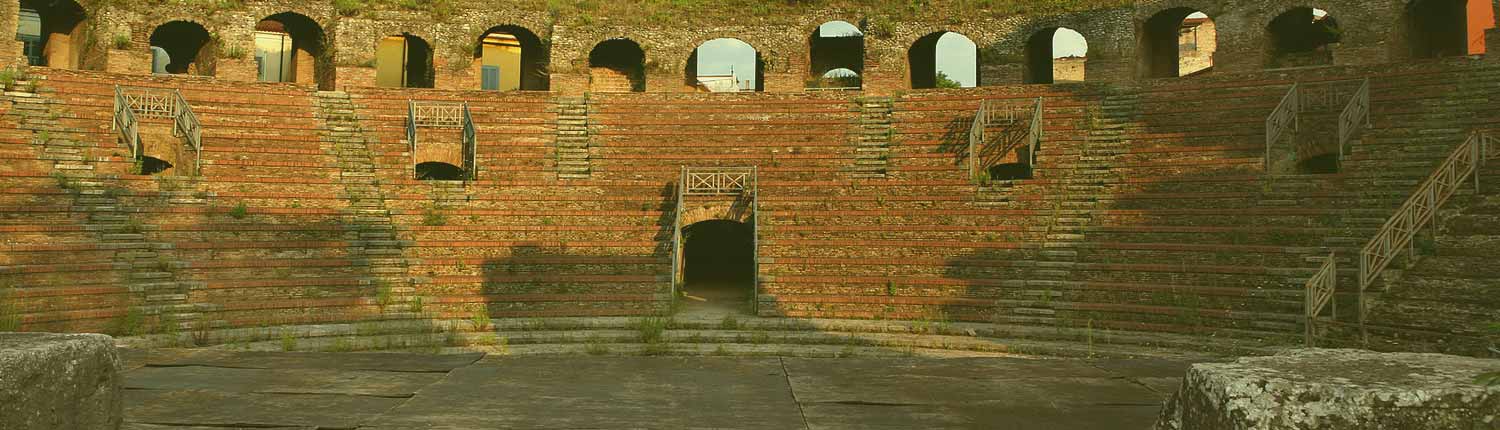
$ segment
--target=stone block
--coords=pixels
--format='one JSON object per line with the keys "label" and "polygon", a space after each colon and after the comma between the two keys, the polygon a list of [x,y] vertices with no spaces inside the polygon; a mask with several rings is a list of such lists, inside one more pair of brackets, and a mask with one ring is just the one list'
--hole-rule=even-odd
{"label": "stone block", "polygon": [[122,401],[120,363],[111,336],[94,334],[0,333],[0,428],[11,430],[54,429],[62,430],[119,429],[122,421]]}
{"label": "stone block", "polygon": [[1341,349],[1309,349],[1288,351],[1274,356],[1241,358],[1231,363],[1201,363],[1190,368],[1179,391],[1168,401],[1155,428],[1161,430],[1217,429],[1248,430],[1444,429],[1461,430],[1500,430],[1500,387],[1478,385],[1474,379],[1481,373],[1500,370],[1500,361],[1437,354],[1389,353]]}

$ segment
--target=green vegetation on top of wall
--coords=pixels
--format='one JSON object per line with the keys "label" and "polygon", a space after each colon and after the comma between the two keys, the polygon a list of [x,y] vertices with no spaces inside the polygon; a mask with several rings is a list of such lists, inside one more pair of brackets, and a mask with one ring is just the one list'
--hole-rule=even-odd
{"label": "green vegetation on top of wall", "polygon": [[1128,0],[845,0],[640,0],[623,2],[602,0],[546,0],[547,8],[555,15],[578,16],[590,21],[601,20],[623,23],[645,23],[672,22],[689,24],[700,23],[722,23],[726,17],[766,17],[780,15],[794,15],[814,10],[842,10],[893,19],[956,20],[973,16],[972,11],[982,10],[992,15],[1009,15],[1035,13],[1054,14],[1075,11],[1123,6],[1133,4]]}

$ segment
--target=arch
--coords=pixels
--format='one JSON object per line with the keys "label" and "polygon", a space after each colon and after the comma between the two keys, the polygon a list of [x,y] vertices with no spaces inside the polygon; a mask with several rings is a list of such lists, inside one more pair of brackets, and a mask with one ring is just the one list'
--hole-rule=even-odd
{"label": "arch", "polygon": [[1143,77],[1156,78],[1186,76],[1212,71],[1214,53],[1217,47],[1217,31],[1215,22],[1205,12],[1189,7],[1178,7],[1160,11],[1144,22],[1138,41],[1138,54]]}
{"label": "arch", "polygon": [[1338,43],[1341,39],[1341,33],[1337,21],[1324,10],[1310,7],[1297,7],[1286,11],[1274,18],[1266,27],[1270,42],[1267,46],[1269,50],[1268,67],[1289,67],[1333,64],[1333,58],[1329,44]]}
{"label": "arch", "polygon": [[838,83],[828,82],[824,79],[830,71],[845,69],[851,71],[857,76],[862,76],[864,71],[865,34],[860,28],[845,21],[836,20],[823,23],[813,30],[809,38],[808,64],[809,64],[807,88],[823,88],[827,85],[838,85]]}
{"label": "arch", "polygon": [[686,62],[684,74],[687,85],[700,92],[724,92],[763,91],[763,61],[758,51],[751,45],[741,40],[733,38],[718,38],[701,43],[695,49]]}
{"label": "arch", "polygon": [[195,22],[178,20],[167,22],[155,28],[149,39],[153,54],[153,73],[213,75],[216,55],[216,47],[211,41],[211,35],[202,25]]}
{"label": "arch", "polygon": [[432,88],[434,83],[433,76],[432,50],[425,40],[409,33],[384,37],[376,49],[376,86],[385,87]]}
{"label": "arch", "polygon": [[27,57],[28,65],[72,69],[79,69],[83,51],[87,45],[82,34],[82,23],[87,17],[85,10],[77,3],[71,0],[21,0],[17,26],[17,40],[22,42],[23,54]]}
{"label": "arch", "polygon": [[683,227],[682,272],[685,293],[703,303],[712,304],[721,303],[739,310],[754,295],[755,264],[754,237],[753,228],[745,223],[728,220],[715,219],[697,222]]}
{"label": "arch", "polygon": [[862,87],[862,77],[856,71],[846,68],[838,68],[825,72],[821,77],[815,77],[809,87],[814,88],[829,88],[858,89]]}
{"label": "arch", "polygon": [[1028,40],[1025,49],[1026,67],[1023,73],[1024,83],[1047,84],[1062,82],[1080,82],[1085,80],[1085,65],[1088,48],[1087,41],[1081,33],[1065,27],[1055,27],[1038,31]]}
{"label": "arch", "polygon": [[975,87],[979,85],[979,65],[977,45],[967,37],[959,33],[948,31],[939,31],[919,38],[911,47],[908,53],[910,86],[914,89]]}
{"label": "arch", "polygon": [[603,41],[596,45],[589,54],[589,64],[591,76],[590,89],[596,92],[644,92],[646,88],[644,68],[645,57],[644,52],[638,43],[626,38],[617,38]]}
{"label": "arch", "polygon": [[480,77],[480,89],[503,91],[519,90],[536,91],[544,91],[550,89],[550,77],[547,72],[549,56],[537,35],[526,28],[514,25],[496,25],[481,34],[475,46],[473,57],[478,66]]}
{"label": "arch", "polygon": [[315,20],[296,12],[283,12],[266,17],[257,23],[254,34],[255,59],[258,66],[258,81],[270,82],[316,83],[319,89],[330,90],[334,88],[334,69],[330,60],[324,53],[325,34],[322,28]]}
{"label": "arch", "polygon": [[1479,25],[1472,25],[1471,12],[1481,16],[1487,14],[1493,16],[1493,5],[1488,1],[1448,0],[1411,0],[1406,3],[1403,15],[1405,38],[1412,58],[1435,58],[1483,53],[1485,49],[1483,32],[1484,28],[1493,24]]}
{"label": "arch", "polygon": [[1340,172],[1340,158],[1338,153],[1334,152],[1308,157],[1297,163],[1297,169],[1300,174],[1334,174]]}
{"label": "arch", "polygon": [[144,175],[154,175],[162,173],[174,166],[171,163],[165,160],[145,155],[142,155],[140,161],[139,174]]}
{"label": "arch", "polygon": [[415,179],[422,180],[460,181],[466,179],[462,168],[445,162],[428,161],[419,163],[415,166]]}

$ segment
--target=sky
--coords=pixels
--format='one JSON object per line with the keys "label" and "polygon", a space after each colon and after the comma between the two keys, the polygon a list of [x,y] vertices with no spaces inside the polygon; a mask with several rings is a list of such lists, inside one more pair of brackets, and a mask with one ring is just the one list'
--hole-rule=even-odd
{"label": "sky", "polygon": [[[723,38],[706,42],[698,47],[698,75],[724,75],[733,70],[741,81],[749,80],[752,88],[756,85],[754,73],[756,55],[753,47],[736,39]],[[936,49],[937,69],[965,86],[974,86],[977,82],[976,70],[977,47],[970,39],[958,33],[948,32],[939,38]],[[1082,35],[1070,29],[1061,28],[1054,34],[1053,45],[1054,58],[1086,55],[1088,45]],[[834,21],[821,25],[821,34],[830,35],[862,34],[854,25],[841,21]]]}

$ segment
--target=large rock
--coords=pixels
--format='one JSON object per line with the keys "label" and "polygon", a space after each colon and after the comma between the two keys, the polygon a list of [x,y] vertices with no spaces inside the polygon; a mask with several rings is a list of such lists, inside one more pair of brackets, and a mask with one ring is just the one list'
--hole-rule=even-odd
{"label": "large rock", "polygon": [[120,365],[111,337],[104,335],[84,334],[0,333],[0,429],[12,430],[53,429],[119,429],[122,417],[122,402]]}
{"label": "large rock", "polygon": [[1311,349],[1290,351],[1276,356],[1243,358],[1231,363],[1203,363],[1190,368],[1180,389],[1166,405],[1155,429],[1160,430],[1195,430],[1202,429],[1265,430],[1422,429],[1481,430],[1500,429],[1500,387],[1482,387],[1475,382],[1476,375],[1500,369],[1500,361],[1435,354],[1379,353],[1359,350]]}

